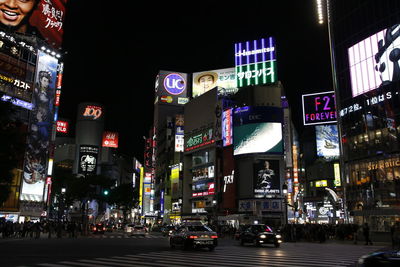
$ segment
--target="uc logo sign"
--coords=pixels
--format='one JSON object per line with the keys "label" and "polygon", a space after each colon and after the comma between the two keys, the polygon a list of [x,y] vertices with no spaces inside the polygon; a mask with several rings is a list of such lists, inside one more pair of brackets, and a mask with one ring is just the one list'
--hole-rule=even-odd
{"label": "uc logo sign", "polygon": [[176,73],[170,73],[172,74],[168,74],[164,79],[164,87],[168,93],[172,94],[173,95],[179,95],[183,93],[186,88],[186,83],[183,77],[180,75]]}

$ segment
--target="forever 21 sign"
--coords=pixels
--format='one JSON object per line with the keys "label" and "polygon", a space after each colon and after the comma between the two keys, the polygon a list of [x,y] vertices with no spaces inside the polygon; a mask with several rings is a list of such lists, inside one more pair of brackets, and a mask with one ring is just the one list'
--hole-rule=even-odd
{"label": "forever 21 sign", "polygon": [[320,93],[308,94],[302,96],[303,112],[303,119],[304,125],[311,125],[331,123],[336,123],[337,119],[335,96],[333,91],[328,92],[324,92]]}

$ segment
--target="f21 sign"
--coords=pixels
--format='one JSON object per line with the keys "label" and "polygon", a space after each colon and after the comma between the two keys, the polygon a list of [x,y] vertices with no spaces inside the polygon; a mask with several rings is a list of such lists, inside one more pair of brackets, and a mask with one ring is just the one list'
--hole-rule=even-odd
{"label": "f21 sign", "polygon": [[336,123],[337,119],[336,106],[335,99],[335,95],[333,91],[323,92],[319,93],[309,94],[302,95],[303,115],[303,119],[304,125],[314,125],[332,123]]}

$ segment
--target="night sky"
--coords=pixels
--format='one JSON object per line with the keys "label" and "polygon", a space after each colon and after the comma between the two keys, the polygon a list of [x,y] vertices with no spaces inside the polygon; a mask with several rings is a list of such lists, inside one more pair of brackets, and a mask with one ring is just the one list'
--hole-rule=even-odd
{"label": "night sky", "polygon": [[169,1],[137,5],[137,1],[122,1],[110,2],[106,5],[97,1],[77,1],[69,0],[64,29],[64,42],[63,46],[65,67],[59,117],[75,120],[78,103],[86,101],[99,102],[105,106],[105,130],[120,132],[120,152],[143,159],[143,136],[148,134],[153,118],[154,84],[156,75],[160,69],[189,73],[216,69],[234,67],[234,43],[272,36],[276,37],[277,49],[278,79],[282,82],[293,110],[294,122],[301,134],[301,94],[332,90],[328,38],[326,25],[318,25],[316,14],[315,1],[305,0],[248,1],[237,4],[231,1],[195,2],[188,2],[184,5]]}

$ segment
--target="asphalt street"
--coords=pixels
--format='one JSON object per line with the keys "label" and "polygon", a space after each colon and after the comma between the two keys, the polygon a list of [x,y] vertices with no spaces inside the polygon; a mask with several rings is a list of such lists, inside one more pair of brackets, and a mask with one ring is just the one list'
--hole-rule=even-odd
{"label": "asphalt street", "polygon": [[122,233],[107,233],[103,235],[93,235],[86,237],[54,239],[43,238],[39,239],[0,239],[0,254],[1,260],[0,267],[29,266],[63,267],[68,266],[85,266],[89,267],[100,266],[237,266],[353,266],[359,257],[370,252],[383,248],[382,245],[367,246],[333,242],[317,243],[300,242],[296,243],[283,243],[279,249],[269,246],[259,248],[252,245],[240,246],[238,241],[228,238],[220,238],[218,247],[212,252],[205,250],[194,250],[184,251],[180,249],[171,249],[167,238],[163,237],[159,234],[149,234],[145,237],[128,236]]}

